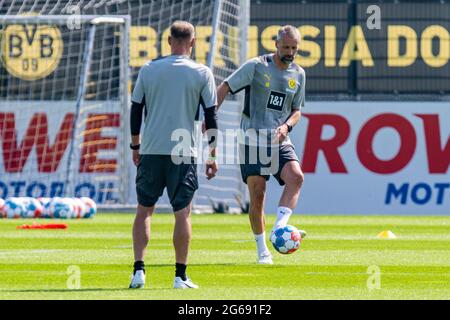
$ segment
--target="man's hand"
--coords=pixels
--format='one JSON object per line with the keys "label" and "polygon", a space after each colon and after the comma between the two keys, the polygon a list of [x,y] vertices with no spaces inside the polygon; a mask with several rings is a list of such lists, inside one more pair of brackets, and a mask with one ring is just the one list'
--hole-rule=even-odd
{"label": "man's hand", "polygon": [[132,150],[132,157],[133,163],[137,166],[139,165],[140,159],[139,150]]}
{"label": "man's hand", "polygon": [[202,129],[201,127],[202,133],[203,134],[205,134],[206,130],[206,125],[204,120],[202,123]]}
{"label": "man's hand", "polygon": [[217,162],[214,160],[207,160],[206,163],[206,172],[207,180],[209,180],[215,177],[218,170]]}
{"label": "man's hand", "polygon": [[280,143],[281,142],[282,142],[287,138],[288,134],[288,126],[284,123],[276,129],[276,137]]}

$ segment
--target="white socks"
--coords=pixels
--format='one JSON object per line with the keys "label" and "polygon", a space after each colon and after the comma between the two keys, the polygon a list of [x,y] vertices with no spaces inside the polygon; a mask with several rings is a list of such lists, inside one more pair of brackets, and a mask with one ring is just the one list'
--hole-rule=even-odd
{"label": "white socks", "polygon": [[265,232],[262,232],[264,233],[258,235],[254,234],[257,246],[258,255],[259,257],[262,253],[269,252],[267,245],[266,246]]}
{"label": "white socks", "polygon": [[[292,213],[291,209],[287,207],[279,207],[277,210],[277,218],[273,230],[279,227],[287,225],[289,219]],[[266,252],[270,252],[266,244],[265,233],[264,231],[263,233],[259,234],[254,234],[257,246],[258,256]]]}
{"label": "white socks", "polygon": [[292,211],[290,208],[286,207],[278,207],[277,212],[277,217],[276,221],[274,225],[274,229],[275,229],[279,227],[287,225],[289,219],[292,213]]}

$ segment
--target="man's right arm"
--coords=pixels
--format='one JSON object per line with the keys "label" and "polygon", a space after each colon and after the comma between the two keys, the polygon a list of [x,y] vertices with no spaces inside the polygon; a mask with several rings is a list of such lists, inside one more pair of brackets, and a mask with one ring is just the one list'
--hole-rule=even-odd
{"label": "man's right arm", "polygon": [[245,63],[237,70],[224,80],[217,89],[218,101],[217,110],[219,108],[225,99],[226,96],[230,91],[233,95],[251,84],[253,79],[255,67],[258,62],[258,58],[254,58],[249,60]]}
{"label": "man's right arm", "polygon": [[143,68],[141,68],[133,91],[132,98],[132,103],[130,115],[131,146],[133,147],[132,158],[136,166],[139,162],[139,155],[140,135],[140,130],[142,122],[142,118],[143,110],[145,106],[145,94],[142,73]]}
{"label": "man's right arm", "polygon": [[225,98],[230,91],[230,88],[227,82],[225,81],[221,83],[217,89],[217,98],[218,102],[217,106],[217,110],[219,109],[225,99]]}
{"label": "man's right arm", "polygon": [[142,118],[143,110],[145,106],[145,102],[139,103],[132,101],[130,116],[131,141],[132,145],[138,145],[140,142],[140,130],[142,122]]}

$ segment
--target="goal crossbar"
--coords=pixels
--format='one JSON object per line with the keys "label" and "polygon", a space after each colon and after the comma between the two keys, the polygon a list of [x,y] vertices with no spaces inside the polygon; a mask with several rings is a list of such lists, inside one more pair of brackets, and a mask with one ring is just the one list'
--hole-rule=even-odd
{"label": "goal crossbar", "polygon": [[113,15],[109,16],[89,15],[42,15],[38,16],[32,15],[28,16],[10,15],[4,15],[0,17],[0,23],[30,24],[38,22],[39,23],[64,24],[67,23],[68,19],[76,19],[82,23],[89,23],[97,25],[100,24],[125,24],[130,23],[131,19],[130,15]]}

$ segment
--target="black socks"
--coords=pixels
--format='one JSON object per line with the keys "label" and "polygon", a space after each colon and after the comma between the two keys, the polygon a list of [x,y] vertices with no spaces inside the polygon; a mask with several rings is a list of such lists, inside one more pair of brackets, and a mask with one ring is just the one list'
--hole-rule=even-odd
{"label": "black socks", "polygon": [[180,277],[183,281],[185,281],[187,280],[186,271],[187,265],[183,264],[176,263],[176,271],[175,275],[176,277]]}
{"label": "black socks", "polygon": [[[186,281],[187,280],[186,271],[187,265],[178,263],[175,264],[176,269],[175,274],[176,277],[180,277],[183,281]],[[136,272],[136,271],[141,270],[145,272],[145,266],[144,261],[136,261],[134,264],[134,269],[133,274],[137,273]]]}
{"label": "black socks", "polygon": [[141,270],[145,272],[145,266],[144,261],[136,261],[134,264],[134,269],[133,274],[137,273],[135,272]]}

